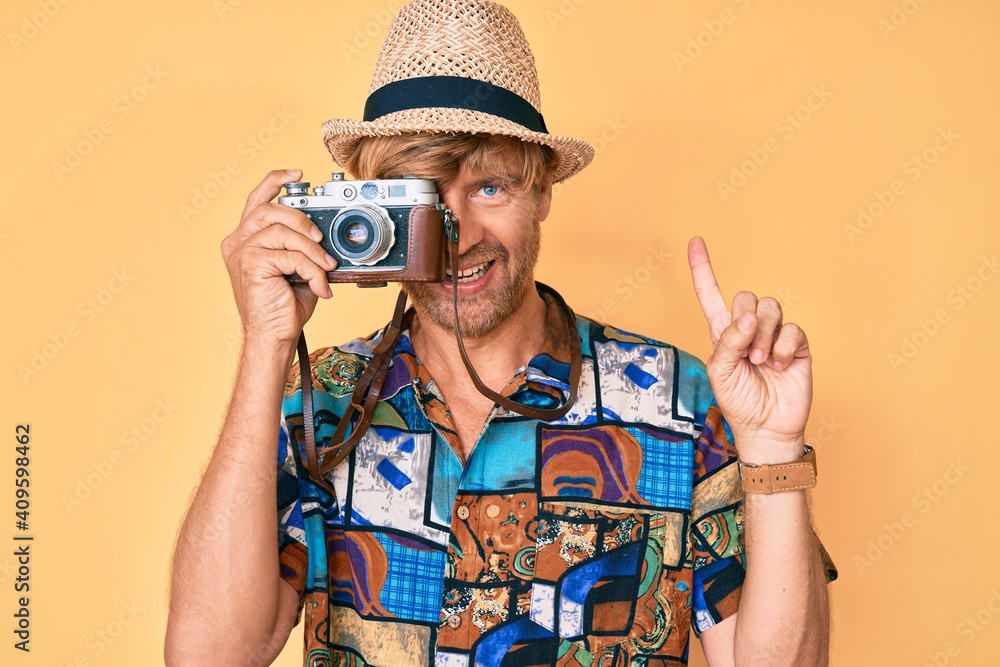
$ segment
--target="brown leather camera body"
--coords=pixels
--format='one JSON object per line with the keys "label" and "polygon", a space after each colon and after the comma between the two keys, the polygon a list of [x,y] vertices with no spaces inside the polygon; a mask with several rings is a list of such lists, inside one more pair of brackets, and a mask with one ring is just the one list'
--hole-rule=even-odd
{"label": "brown leather camera body", "polygon": [[[421,204],[412,207],[407,217],[406,233],[407,245],[405,266],[401,269],[381,270],[354,266],[342,259],[335,270],[326,272],[329,283],[355,283],[360,287],[384,286],[389,282],[440,282],[446,278],[446,239],[442,211],[433,205]],[[302,283],[307,282],[295,273],[287,278],[291,283]]]}

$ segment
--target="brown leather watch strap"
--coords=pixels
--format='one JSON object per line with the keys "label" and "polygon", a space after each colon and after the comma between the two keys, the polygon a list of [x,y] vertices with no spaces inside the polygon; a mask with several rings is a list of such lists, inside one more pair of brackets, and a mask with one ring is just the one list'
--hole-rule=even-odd
{"label": "brown leather watch strap", "polygon": [[745,493],[770,494],[777,492],[812,488],[816,486],[817,476],[816,459],[815,450],[807,444],[804,449],[804,455],[798,460],[782,464],[762,464],[758,465],[738,462],[741,480]]}

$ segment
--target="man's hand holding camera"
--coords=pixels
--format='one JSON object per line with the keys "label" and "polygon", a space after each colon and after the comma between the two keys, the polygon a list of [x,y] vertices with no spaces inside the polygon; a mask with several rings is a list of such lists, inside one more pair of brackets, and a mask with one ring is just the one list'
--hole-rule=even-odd
{"label": "man's hand holding camera", "polygon": [[[327,271],[332,271],[338,264],[319,244],[323,233],[300,211],[271,202],[284,184],[301,176],[301,170],[276,170],[270,172],[249,196],[238,227],[223,240],[221,249],[231,280],[247,343],[280,346],[290,353],[295,347],[300,331],[313,312],[319,297],[330,298],[332,294],[327,278]],[[296,273],[308,282],[292,285],[284,276]]]}
{"label": "man's hand holding camera", "polygon": [[706,362],[706,368],[717,403],[731,428],[741,460],[751,463],[784,463],[802,457],[805,427],[812,400],[811,357],[805,333],[794,323],[784,323],[781,305],[772,297],[757,298],[752,292],[738,292],[728,308],[715,277],[705,243],[699,236],[689,242],[688,255],[695,291],[708,324],[714,350]]}

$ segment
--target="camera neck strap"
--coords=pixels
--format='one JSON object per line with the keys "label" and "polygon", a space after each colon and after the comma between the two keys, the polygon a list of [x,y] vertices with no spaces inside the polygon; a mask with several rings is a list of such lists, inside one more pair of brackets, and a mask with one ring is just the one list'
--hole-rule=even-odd
{"label": "camera neck strap", "polygon": [[[382,388],[388,373],[390,362],[403,330],[408,327],[414,313],[413,309],[405,310],[406,294],[402,289],[397,298],[392,319],[385,329],[379,342],[373,350],[373,356],[357,382],[349,404],[329,442],[336,443],[317,450],[315,435],[315,419],[311,368],[304,330],[300,334],[297,349],[301,382],[307,470],[311,478],[335,497],[335,490],[326,478],[327,473],[349,455],[370,426],[375,407],[382,394]],[[569,396],[561,406],[549,410],[521,404],[490,389],[480,378],[466,352],[459,323],[457,287],[458,274],[457,267],[459,232],[459,220],[445,208],[444,221],[448,241],[456,335],[459,351],[469,375],[478,391],[505,409],[523,416],[544,421],[555,420],[565,415],[575,402],[582,368],[581,338],[576,333],[575,314],[557,291],[537,281],[536,286],[551,295],[563,313],[569,332],[570,359]],[[356,412],[360,416],[349,438],[343,438]]]}
{"label": "camera neck strap", "polygon": [[555,420],[564,416],[576,401],[577,389],[581,373],[582,363],[581,343],[576,331],[575,314],[556,291],[546,285],[536,282],[536,286],[541,288],[553,297],[563,312],[570,331],[568,336],[571,356],[569,384],[571,394],[561,406],[551,409],[538,408],[524,405],[510,399],[491,389],[482,382],[466,352],[459,324],[457,287],[458,273],[457,266],[459,231],[459,219],[445,210],[445,227],[447,232],[452,280],[456,338],[460,354],[471,379],[479,392],[507,410],[527,417],[547,421]]}

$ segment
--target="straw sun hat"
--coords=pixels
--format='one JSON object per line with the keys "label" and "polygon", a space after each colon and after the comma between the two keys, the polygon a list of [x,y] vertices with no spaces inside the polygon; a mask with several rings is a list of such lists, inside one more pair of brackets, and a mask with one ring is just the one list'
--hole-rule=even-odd
{"label": "straw sun hat", "polygon": [[549,134],[541,113],[540,94],[534,58],[517,19],[507,8],[493,2],[472,0],[416,0],[402,7],[392,22],[377,59],[362,120],[330,119],[323,124],[323,138],[335,162],[343,166],[361,137],[394,135],[415,132],[442,133],[466,132],[505,135],[550,146],[559,155],[553,182],[563,181],[589,165],[595,150],[583,140]]}

